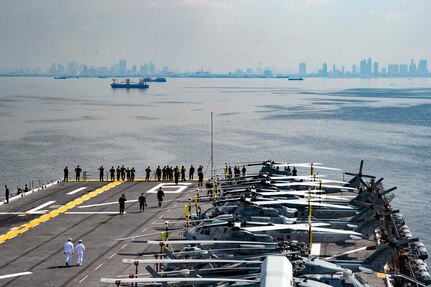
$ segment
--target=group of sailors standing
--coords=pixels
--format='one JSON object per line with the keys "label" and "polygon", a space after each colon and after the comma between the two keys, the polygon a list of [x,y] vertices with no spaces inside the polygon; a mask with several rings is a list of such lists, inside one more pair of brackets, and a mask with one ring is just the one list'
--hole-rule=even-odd
{"label": "group of sailors standing", "polygon": [[[181,180],[182,182],[187,180],[186,178],[187,170],[183,164],[180,169],[178,165],[174,168],[175,167],[167,165],[162,168],[159,165],[156,169],[153,175],[149,165],[145,170],[145,180],[149,182],[151,178],[157,179],[157,181],[175,181],[176,185]],[[123,165],[121,167],[119,166],[115,169],[113,165],[109,171],[110,179],[112,181],[118,180],[117,181],[123,180],[121,181],[134,181],[135,177],[136,171],[134,167],[130,168]],[[88,180],[86,171],[83,172],[82,168],[78,165],[75,169],[75,181],[81,181],[81,173],[83,173],[82,181]],[[203,166],[200,165],[197,170],[197,173],[199,181],[199,185],[202,186],[204,174],[203,173]],[[194,176],[196,169],[192,164],[188,170],[188,180],[194,180]],[[99,180],[104,181],[105,172],[105,168],[101,165],[98,169],[99,173]],[[69,179],[69,170],[67,166],[64,169],[64,180],[66,183]]]}

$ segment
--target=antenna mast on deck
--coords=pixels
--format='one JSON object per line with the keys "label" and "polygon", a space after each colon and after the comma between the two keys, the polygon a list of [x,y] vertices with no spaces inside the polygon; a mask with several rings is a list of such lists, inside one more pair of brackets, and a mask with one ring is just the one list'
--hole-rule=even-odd
{"label": "antenna mast on deck", "polygon": [[215,178],[215,168],[214,164],[213,147],[213,112],[211,112],[211,161],[211,176],[214,180]]}

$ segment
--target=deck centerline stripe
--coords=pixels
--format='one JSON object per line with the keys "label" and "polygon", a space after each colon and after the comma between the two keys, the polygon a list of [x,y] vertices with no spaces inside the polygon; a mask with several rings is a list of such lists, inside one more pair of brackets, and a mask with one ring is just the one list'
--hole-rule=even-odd
{"label": "deck centerline stripe", "polygon": [[60,214],[65,212],[70,209],[75,207],[80,204],[98,195],[119,185],[123,182],[117,181],[108,184],[97,189],[71,201],[62,206],[27,223],[22,225],[19,229],[10,231],[0,236],[0,243],[10,239],[42,223],[43,222],[48,220]]}
{"label": "deck centerline stripe", "polygon": [[82,187],[77,189],[76,189],[65,194],[69,195],[72,195],[76,193],[86,189],[88,187]]}
{"label": "deck centerline stripe", "polygon": [[367,246],[363,246],[365,247],[361,247],[353,250],[348,251],[338,254],[328,257],[324,258],[326,260],[330,260],[335,258],[338,257],[349,254],[354,253],[359,251],[364,250],[368,247]]}

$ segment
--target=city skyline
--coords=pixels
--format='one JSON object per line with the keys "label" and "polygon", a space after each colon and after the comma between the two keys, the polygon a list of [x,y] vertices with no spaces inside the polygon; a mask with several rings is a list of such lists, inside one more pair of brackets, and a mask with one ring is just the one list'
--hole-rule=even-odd
{"label": "city skyline", "polygon": [[216,76],[247,77],[271,77],[295,75],[300,76],[339,77],[420,77],[431,76],[431,72],[428,67],[428,59],[411,59],[409,63],[394,63],[383,66],[378,62],[369,57],[361,60],[355,64],[336,66],[335,64],[329,65],[324,61],[320,69],[313,71],[308,70],[306,62],[300,62],[296,71],[289,71],[292,69],[281,69],[270,67],[257,67],[237,68],[226,73],[212,73],[204,70],[186,71],[175,68],[171,68],[168,66],[158,67],[151,61],[138,65],[134,63],[130,63],[125,59],[121,59],[116,63],[114,63],[109,66],[94,66],[88,65],[74,61],[69,61],[66,63],[52,63],[48,69],[29,69],[22,68],[12,71],[0,72],[0,76],[23,76],[27,75],[34,76],[88,76],[92,77],[101,76],[117,76],[121,77],[134,76],[186,76],[190,75],[207,77]]}
{"label": "city skyline", "polygon": [[299,62],[306,62],[308,71],[319,70],[323,61],[340,66],[355,62],[365,55],[378,59],[381,66],[386,66],[391,63],[409,63],[410,59],[431,59],[431,39],[426,36],[431,25],[431,19],[427,16],[431,10],[431,3],[425,0],[399,1],[386,0],[378,1],[305,0],[275,1],[241,0],[230,1],[218,0],[178,0],[140,1],[136,0],[122,1],[114,0],[76,1],[52,0],[27,2],[22,0],[14,1],[0,1],[0,34],[2,41],[0,48],[0,71],[20,68],[45,68],[48,62],[65,63],[71,60],[91,66],[102,66],[123,58],[132,63],[139,63],[149,58],[160,66],[170,66],[185,71],[210,70],[214,73],[226,73],[240,67],[291,69],[292,73],[296,71]]}

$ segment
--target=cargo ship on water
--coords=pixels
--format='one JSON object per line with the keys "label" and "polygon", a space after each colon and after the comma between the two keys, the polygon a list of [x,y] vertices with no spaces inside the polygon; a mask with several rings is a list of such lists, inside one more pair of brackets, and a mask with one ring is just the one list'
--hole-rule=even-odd
{"label": "cargo ship on water", "polygon": [[[224,173],[205,180],[205,184],[193,180],[175,181],[166,178],[158,179],[156,174],[145,180],[139,176],[146,173],[138,171],[136,179],[107,181],[102,175],[99,180],[72,181],[60,180],[11,198],[8,204],[0,204],[0,252],[2,256],[0,284],[4,286],[182,286],[315,287],[393,287],[428,286],[431,282],[427,264],[428,252],[423,244],[413,237],[400,212],[391,206],[396,188],[383,187],[383,180],[362,173],[362,162],[358,173],[343,172],[343,176],[351,176],[351,180],[333,179],[316,172],[340,170],[317,163],[289,163],[265,161],[252,163],[241,163],[224,169]],[[76,244],[81,239],[86,248],[83,264],[65,267],[63,245],[69,238]],[[118,213],[119,197],[127,198],[123,214]],[[142,195],[146,196],[146,204],[139,203]],[[159,197],[159,190],[163,190],[165,196]],[[248,167],[246,172],[239,168]]]}
{"label": "cargo ship on water", "polygon": [[111,85],[112,88],[115,89],[148,89],[149,87],[150,86],[146,83],[145,79],[139,79],[139,81],[138,82],[134,82],[129,79],[124,80],[126,81],[118,82],[117,79],[113,79]]}

